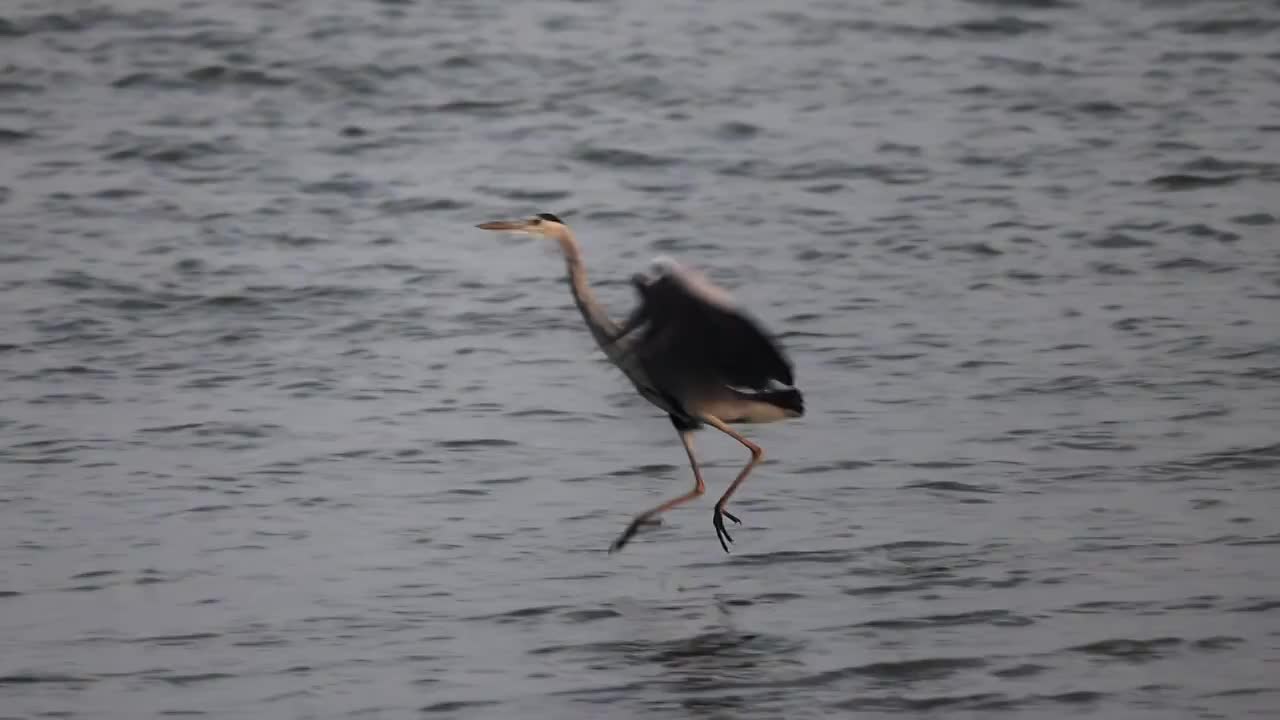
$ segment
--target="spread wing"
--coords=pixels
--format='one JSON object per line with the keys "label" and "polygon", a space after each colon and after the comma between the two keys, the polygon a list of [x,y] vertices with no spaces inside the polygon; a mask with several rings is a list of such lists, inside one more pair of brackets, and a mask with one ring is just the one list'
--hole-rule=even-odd
{"label": "spread wing", "polygon": [[794,383],[791,366],[782,349],[755,319],[732,303],[727,294],[703,278],[673,265],[667,273],[650,282],[637,286],[644,302],[639,312],[648,326],[636,352],[648,372],[655,377],[713,377],[728,385],[754,389],[765,389],[772,379],[790,386]]}

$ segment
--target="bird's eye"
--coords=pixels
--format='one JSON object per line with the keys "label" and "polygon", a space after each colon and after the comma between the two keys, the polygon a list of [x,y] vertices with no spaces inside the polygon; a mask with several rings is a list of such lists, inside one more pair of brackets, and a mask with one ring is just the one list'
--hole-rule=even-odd
{"label": "bird's eye", "polygon": [[541,223],[542,222],[541,218],[535,217],[536,218],[532,218],[532,224],[536,225]]}

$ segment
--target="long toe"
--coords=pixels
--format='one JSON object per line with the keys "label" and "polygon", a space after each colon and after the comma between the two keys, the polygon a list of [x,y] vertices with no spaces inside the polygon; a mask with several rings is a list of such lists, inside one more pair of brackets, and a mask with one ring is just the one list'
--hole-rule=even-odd
{"label": "long toe", "polygon": [[717,508],[714,514],[713,523],[717,532],[717,536],[725,552],[728,553],[729,551],[728,543],[732,543],[733,539],[724,527],[723,516],[728,514]]}
{"label": "long toe", "polygon": [[726,510],[720,509],[719,512],[736,524],[741,524],[741,521],[737,517],[730,513]]}

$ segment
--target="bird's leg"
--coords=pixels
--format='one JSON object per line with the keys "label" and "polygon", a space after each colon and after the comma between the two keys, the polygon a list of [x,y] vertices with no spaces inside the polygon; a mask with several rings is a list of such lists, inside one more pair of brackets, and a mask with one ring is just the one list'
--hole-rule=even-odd
{"label": "bird's leg", "polygon": [[723,549],[728,553],[728,544],[733,542],[732,538],[725,529],[722,516],[727,517],[735,523],[740,524],[740,520],[732,514],[724,510],[724,506],[738,487],[746,478],[751,471],[764,457],[763,449],[740,434],[716,417],[709,415],[704,415],[701,419],[737,440],[751,451],[751,458],[715,505],[713,522]]}
{"label": "bird's leg", "polygon": [[693,449],[691,430],[681,430],[679,434],[688,455],[693,472],[695,484],[690,492],[667,501],[656,507],[636,516],[623,532],[610,547],[610,553],[620,550],[631,538],[637,531],[641,525],[652,520],[659,514],[704,494],[705,487]]}

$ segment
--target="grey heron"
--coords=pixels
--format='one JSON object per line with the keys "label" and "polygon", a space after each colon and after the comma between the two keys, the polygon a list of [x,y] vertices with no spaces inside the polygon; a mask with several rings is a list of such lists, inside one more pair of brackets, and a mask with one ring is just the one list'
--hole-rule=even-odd
{"label": "grey heron", "polygon": [[723,507],[764,455],[762,448],[733,429],[730,424],[772,422],[804,415],[803,395],[794,386],[792,366],[780,346],[749,313],[737,305],[727,292],[711,283],[706,277],[667,258],[657,259],[648,273],[637,273],[631,280],[641,299],[638,307],[621,326],[612,320],[595,296],[587,280],[580,247],[568,226],[552,213],[542,213],[524,220],[485,222],[477,228],[541,236],[556,241],[566,261],[572,296],[599,348],[626,375],[641,395],[668,415],[689,457],[695,484],[690,491],[637,515],[611,546],[610,552],[620,550],[642,526],[660,514],[704,494],[705,486],[692,443],[692,433],[708,424],[733,438],[750,450],[750,459],[714,506],[713,525],[725,553],[733,540],[724,527],[723,517],[740,524],[740,520]]}

